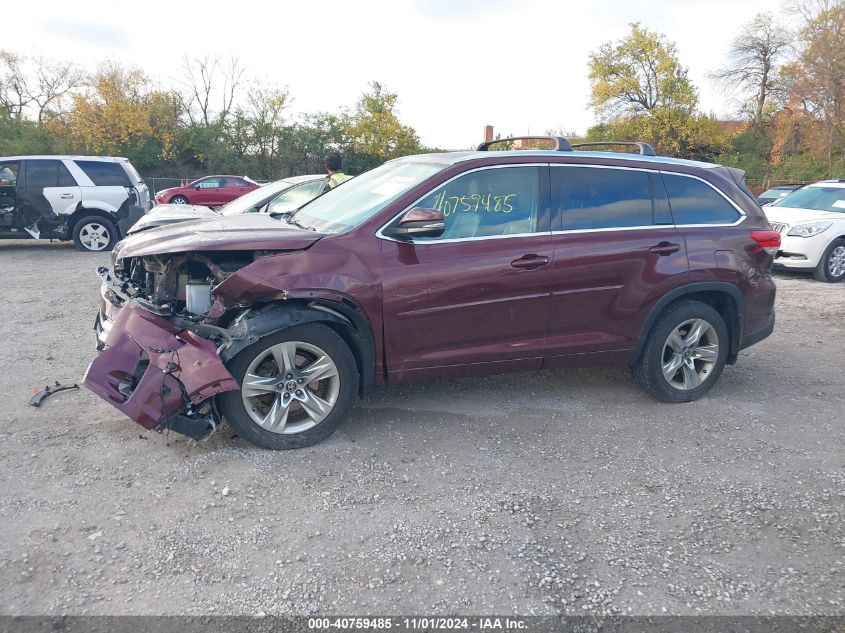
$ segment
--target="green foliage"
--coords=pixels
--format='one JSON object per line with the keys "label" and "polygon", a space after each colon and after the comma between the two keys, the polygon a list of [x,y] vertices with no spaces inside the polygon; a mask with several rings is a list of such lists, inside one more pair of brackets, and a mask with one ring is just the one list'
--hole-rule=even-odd
{"label": "green foliage", "polygon": [[353,173],[364,171],[396,157],[421,152],[422,147],[414,129],[401,123],[396,110],[398,95],[390,92],[377,82],[371,82],[370,91],[362,95],[351,113],[345,114],[342,119],[342,126],[344,134],[344,144],[347,150],[345,169]]}
{"label": "green foliage", "polygon": [[633,23],[629,36],[617,42],[607,42],[589,57],[589,78],[592,90],[591,104],[602,117],[627,117],[653,112],[675,113],[679,111],[689,114],[694,111],[698,100],[697,93],[688,77],[687,69],[679,63],[676,45],[663,36]]}
{"label": "green foliage", "polygon": [[0,109],[0,155],[52,154],[62,151],[59,143],[49,132],[35,122],[10,116],[5,109]]}

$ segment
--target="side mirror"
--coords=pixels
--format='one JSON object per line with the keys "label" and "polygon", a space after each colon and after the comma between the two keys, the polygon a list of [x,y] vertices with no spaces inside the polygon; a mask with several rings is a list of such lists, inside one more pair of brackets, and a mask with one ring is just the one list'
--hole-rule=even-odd
{"label": "side mirror", "polygon": [[415,207],[406,212],[401,218],[398,224],[390,231],[390,235],[397,238],[428,237],[439,237],[445,230],[445,219],[442,213],[434,209],[419,207]]}

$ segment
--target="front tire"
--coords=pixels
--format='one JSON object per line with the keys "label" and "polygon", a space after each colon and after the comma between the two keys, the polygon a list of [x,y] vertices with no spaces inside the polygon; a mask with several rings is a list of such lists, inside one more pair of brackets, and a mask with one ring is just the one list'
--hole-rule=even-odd
{"label": "front tire", "polygon": [[172,198],[170,202],[172,204],[181,205],[185,205],[189,204],[188,199],[185,197],[181,195],[177,195]]}
{"label": "front tire", "polygon": [[113,222],[100,216],[91,216],[82,217],[75,225],[73,231],[73,240],[78,250],[86,252],[99,252],[110,251],[118,240],[118,230]]}
{"label": "front tire", "polygon": [[834,283],[842,281],[845,277],[845,239],[839,238],[832,241],[825,251],[814,272],[814,276],[817,280],[830,283]]}
{"label": "front tire", "polygon": [[310,446],[328,437],[346,417],[358,390],[359,374],[354,356],[343,338],[327,326],[315,323],[296,326],[265,336],[236,355],[228,368],[241,387],[240,391],[230,391],[219,395],[218,400],[222,413],[239,436],[256,445],[273,450],[285,450]]}
{"label": "front tire", "polygon": [[649,393],[660,400],[675,403],[693,401],[705,395],[715,384],[723,371],[730,345],[728,329],[722,316],[711,306],[697,301],[685,300],[669,306],[654,324],[639,360],[632,371],[638,384]]}

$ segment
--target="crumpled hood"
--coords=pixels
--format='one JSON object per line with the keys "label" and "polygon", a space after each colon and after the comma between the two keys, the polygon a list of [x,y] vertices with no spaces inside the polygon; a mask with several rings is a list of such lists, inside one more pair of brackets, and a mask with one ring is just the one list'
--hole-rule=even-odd
{"label": "crumpled hood", "polygon": [[195,219],[200,219],[214,217],[218,217],[218,213],[206,206],[192,205],[163,204],[156,206],[146,214],[129,229],[128,234],[132,234],[152,228]]}
{"label": "crumpled hood", "polygon": [[833,212],[820,210],[770,206],[764,206],[763,210],[767,218],[771,222],[777,222],[792,225],[820,220],[845,220],[845,213]]}
{"label": "crumpled hood", "polygon": [[187,221],[146,230],[129,236],[114,247],[113,261],[129,257],[185,252],[238,250],[243,251],[261,250],[282,251],[302,250],[324,237],[323,233],[300,228],[264,214],[225,216],[217,215],[213,218]]}

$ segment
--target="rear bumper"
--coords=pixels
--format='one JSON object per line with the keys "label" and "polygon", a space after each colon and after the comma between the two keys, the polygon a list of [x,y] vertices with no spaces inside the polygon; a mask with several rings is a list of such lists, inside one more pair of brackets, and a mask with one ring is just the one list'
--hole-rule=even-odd
{"label": "rear bumper", "polygon": [[193,437],[201,437],[203,433],[184,432],[184,426],[193,420],[213,430],[214,424],[210,418],[197,415],[197,407],[218,393],[239,389],[239,385],[226,369],[212,342],[178,326],[130,301],[121,308],[107,332],[105,322],[98,314],[98,341],[104,349],[90,364],[83,379],[84,386],[145,428],[161,430],[169,427]]}
{"label": "rear bumper", "polygon": [[740,343],[739,348],[740,350],[745,349],[765,339],[773,333],[775,322],[775,315],[773,311],[768,323],[762,328],[754,332],[743,337]]}

